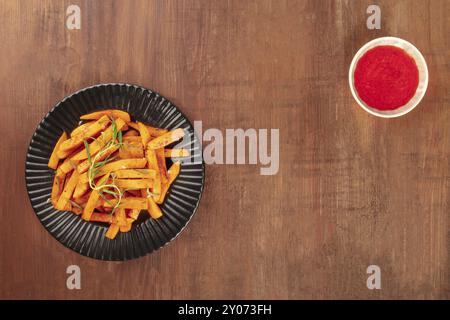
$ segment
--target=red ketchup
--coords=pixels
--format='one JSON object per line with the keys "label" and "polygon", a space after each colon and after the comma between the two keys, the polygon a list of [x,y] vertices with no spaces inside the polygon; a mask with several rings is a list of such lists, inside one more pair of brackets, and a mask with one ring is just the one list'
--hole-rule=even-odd
{"label": "red ketchup", "polygon": [[414,59],[401,48],[387,45],[388,46],[378,46],[367,51],[358,61],[354,74],[354,82],[355,88],[361,100],[365,102],[368,106],[380,110],[394,110],[403,106],[414,96],[418,86],[419,80],[419,71]]}

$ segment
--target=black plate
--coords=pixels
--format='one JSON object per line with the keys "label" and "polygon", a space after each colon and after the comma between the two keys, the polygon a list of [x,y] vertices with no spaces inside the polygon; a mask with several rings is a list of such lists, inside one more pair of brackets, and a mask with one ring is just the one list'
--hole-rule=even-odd
{"label": "black plate", "polygon": [[[138,86],[126,84],[102,84],[83,89],[67,97],[57,104],[44,118],[38,126],[29,145],[26,161],[26,185],[31,204],[38,218],[49,233],[65,246],[85,256],[103,260],[124,260],[133,259],[152,252],[174,239],[185,227],[197,209],[204,185],[204,166],[200,143],[190,122],[179,109],[159,94]],[[156,220],[150,218],[142,212],[138,221],[134,223],[131,232],[119,233],[113,241],[105,237],[107,226],[99,223],[87,222],[71,212],[55,210],[50,201],[54,171],[46,166],[52,150],[63,130],[69,133],[79,124],[79,117],[84,114],[98,110],[111,108],[126,110],[136,120],[158,127],[172,129],[180,127],[184,129],[192,140],[182,147],[190,150],[191,157],[180,159],[182,163],[180,174],[171,187],[162,206],[163,217]]]}

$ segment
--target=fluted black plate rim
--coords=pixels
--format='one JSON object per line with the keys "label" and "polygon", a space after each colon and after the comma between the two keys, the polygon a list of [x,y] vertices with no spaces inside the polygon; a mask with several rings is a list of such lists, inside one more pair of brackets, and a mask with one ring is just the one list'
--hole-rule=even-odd
{"label": "fluted black plate rim", "polygon": [[[138,85],[125,83],[102,83],[83,88],[65,97],[47,113],[37,127],[30,141],[26,156],[25,171],[25,182],[29,199],[37,218],[48,232],[64,246],[86,257],[109,261],[124,261],[138,258],[154,252],[176,239],[187,226],[198,208],[204,187],[205,177],[205,167],[201,150],[201,144],[190,121],[179,108],[157,92]],[[182,127],[192,140],[183,146],[191,151],[190,157],[181,159],[181,172],[172,185],[161,208],[164,216],[156,220],[150,218],[138,223],[127,233],[119,233],[115,240],[110,240],[105,237],[106,225],[84,221],[81,217],[69,212],[56,210],[49,201],[54,174],[53,170],[46,166],[52,149],[63,130],[70,132],[79,122],[79,116],[86,113],[111,108],[128,111],[132,118],[156,126],[171,129]]]}

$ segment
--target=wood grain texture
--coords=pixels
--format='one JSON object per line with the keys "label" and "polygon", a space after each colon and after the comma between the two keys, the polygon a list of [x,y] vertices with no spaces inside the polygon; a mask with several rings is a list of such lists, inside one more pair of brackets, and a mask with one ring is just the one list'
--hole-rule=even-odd
{"label": "wood grain texture", "polygon": [[[382,10],[382,30],[370,31],[366,28],[366,7],[374,1],[315,0],[303,1],[74,1],[25,1],[1,0],[0,5],[0,110],[2,145],[0,156],[0,298],[102,299],[107,298],[138,299],[206,298],[247,299],[361,298],[376,299],[403,298],[450,299],[450,294],[450,193],[450,15],[450,1],[377,1]],[[24,184],[24,160],[31,135],[46,112],[63,97],[85,86],[106,82],[126,82],[139,84],[159,92],[177,104],[191,120],[202,120],[204,128],[279,128],[282,142],[280,146],[280,172],[274,176],[260,176],[258,166],[207,166],[205,192],[196,216],[175,242],[147,257],[124,263],[106,263],[85,258],[63,247],[45,231],[31,209]],[[419,107],[404,117],[389,120],[376,118],[366,113],[355,104],[348,87],[347,72],[354,53],[367,41],[383,35],[398,36],[413,42],[423,53],[428,63],[431,78],[428,92]],[[69,31],[65,27],[65,10],[70,3],[79,4],[82,12],[82,29]],[[66,290],[66,266],[78,264],[82,271],[82,290]],[[366,289],[366,267],[372,264],[380,265],[382,272],[382,290]]]}

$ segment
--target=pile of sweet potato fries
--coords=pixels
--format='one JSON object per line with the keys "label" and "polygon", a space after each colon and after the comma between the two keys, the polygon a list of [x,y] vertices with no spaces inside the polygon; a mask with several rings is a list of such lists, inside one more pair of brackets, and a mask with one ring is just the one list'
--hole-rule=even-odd
{"label": "pile of sweet potato fries", "polygon": [[187,149],[166,149],[167,146],[181,139],[184,135],[183,129],[179,128],[171,131],[152,127],[140,122],[133,122],[127,112],[120,110],[103,110],[81,116],[82,123],[69,134],[64,131],[56,144],[48,162],[48,167],[56,170],[51,195],[51,202],[56,209],[73,212],[88,221],[102,222],[110,224],[105,236],[113,240],[119,232],[127,232],[131,230],[133,222],[137,220],[141,210],[147,210],[151,217],[157,219],[163,215],[158,205],[162,204],[169,188],[180,172],[180,162],[174,162],[168,170],[166,166],[166,158],[176,158],[189,156]]}

